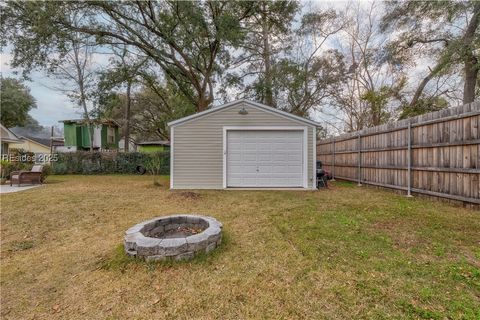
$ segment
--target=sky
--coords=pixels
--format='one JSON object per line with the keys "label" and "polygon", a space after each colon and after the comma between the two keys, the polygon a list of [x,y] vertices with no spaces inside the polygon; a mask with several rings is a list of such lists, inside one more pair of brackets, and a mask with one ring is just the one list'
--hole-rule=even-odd
{"label": "sky", "polygon": [[[30,87],[32,96],[36,99],[37,104],[37,108],[31,110],[29,114],[42,125],[45,126],[59,125],[58,121],[61,120],[81,117],[80,111],[70,99],[63,93],[50,88],[56,86],[56,81],[48,78],[42,72],[35,72],[31,74],[32,81],[25,81],[26,86]],[[21,78],[21,74],[15,74],[15,70],[12,69],[10,65],[11,55],[7,47],[5,52],[0,53],[0,62],[1,60],[0,70],[3,77]]]}
{"label": "sky", "polygon": [[[80,107],[68,97],[66,93],[55,89],[56,88],[65,88],[65,82],[52,77],[48,77],[45,71],[34,71],[29,75],[31,81],[24,81],[25,85],[30,88],[30,92],[36,101],[37,107],[28,113],[43,126],[61,126],[60,120],[83,118],[83,113]],[[22,78],[21,73],[21,69],[13,69],[10,65],[12,57],[11,52],[12,48],[7,46],[3,52],[0,52],[0,70],[3,77],[9,77],[18,79]],[[96,52],[92,54],[91,69],[103,68],[108,65],[111,55],[103,52]]]}

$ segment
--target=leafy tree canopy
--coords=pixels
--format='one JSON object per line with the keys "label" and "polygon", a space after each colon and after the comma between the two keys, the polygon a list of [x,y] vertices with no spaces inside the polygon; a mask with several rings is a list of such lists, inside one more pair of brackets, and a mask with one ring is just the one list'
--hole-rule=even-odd
{"label": "leafy tree canopy", "polygon": [[[237,46],[244,35],[240,22],[248,16],[253,3],[247,2],[211,1],[96,1],[82,2],[78,1],[36,2],[11,1],[2,9],[2,33],[14,48],[13,66],[23,66],[26,70],[39,66],[44,66],[46,61],[50,60],[53,52],[66,50],[69,41],[65,41],[72,32],[79,32],[94,38],[98,45],[127,45],[134,53],[151,59],[171,79],[190,102],[200,111],[205,109],[213,102],[215,77],[222,71],[220,61],[230,58],[225,45]],[[82,15],[82,19],[73,21],[72,16]]]}
{"label": "leafy tree canopy", "polygon": [[476,84],[480,67],[480,53],[478,49],[480,45],[480,1],[446,1],[394,1],[386,3],[386,13],[383,17],[382,27],[384,31],[395,30],[399,35],[395,40],[391,42],[389,47],[391,54],[390,58],[398,64],[415,64],[418,57],[426,57],[435,59],[436,63],[429,71],[425,78],[420,82],[410,103],[411,108],[421,99],[424,89],[431,80],[451,70],[457,65],[462,65],[464,82],[463,103],[468,103],[474,101],[476,94]]}
{"label": "leafy tree canopy", "polygon": [[17,79],[0,77],[0,98],[1,122],[4,126],[8,127],[23,126],[34,123],[34,121],[28,113],[32,108],[36,108],[36,101],[30,93],[30,89]]}
{"label": "leafy tree canopy", "polygon": [[448,107],[448,102],[444,98],[440,97],[422,97],[413,108],[411,105],[405,105],[401,108],[401,112],[398,119],[405,119],[416,116],[431,112],[438,111],[444,109]]}

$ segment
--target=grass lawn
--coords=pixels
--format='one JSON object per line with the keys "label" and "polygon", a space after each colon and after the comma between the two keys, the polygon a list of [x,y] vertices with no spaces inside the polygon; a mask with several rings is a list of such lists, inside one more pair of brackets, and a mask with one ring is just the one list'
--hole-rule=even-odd
{"label": "grass lawn", "polygon": [[[356,186],[348,183],[335,183],[331,189],[314,192],[288,191],[196,191],[198,196],[167,190],[168,178],[162,178],[162,186],[154,186],[150,176],[51,176],[43,187],[1,197],[1,319],[169,319],[173,318],[194,319],[290,319],[299,318],[321,319],[377,318],[480,319],[480,212],[418,198],[411,199],[386,191]],[[214,253],[181,263],[147,263],[124,257],[122,245],[124,230],[143,220],[173,213],[199,213],[213,216],[224,224],[224,242]]]}

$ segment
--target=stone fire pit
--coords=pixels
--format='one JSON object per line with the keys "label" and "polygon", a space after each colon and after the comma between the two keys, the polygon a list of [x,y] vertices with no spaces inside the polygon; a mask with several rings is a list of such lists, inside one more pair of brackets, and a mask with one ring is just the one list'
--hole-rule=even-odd
{"label": "stone fire pit", "polygon": [[197,254],[203,252],[208,253],[217,247],[221,242],[221,238],[222,224],[214,218],[205,216],[193,215],[174,215],[170,216],[160,217],[154,219],[139,223],[126,231],[124,239],[125,250],[128,255],[145,259],[148,261],[157,260],[161,261],[169,259],[176,260],[188,260],[193,258]]}

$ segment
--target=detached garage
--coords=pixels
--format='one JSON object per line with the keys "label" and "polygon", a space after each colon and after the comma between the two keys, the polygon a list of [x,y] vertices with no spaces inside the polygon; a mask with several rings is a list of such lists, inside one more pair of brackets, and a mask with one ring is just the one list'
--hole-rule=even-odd
{"label": "detached garage", "polygon": [[245,100],[237,100],[169,123],[171,142],[170,188],[175,189],[224,189],[247,188],[288,188],[315,189],[316,133],[317,123],[261,104]]}

